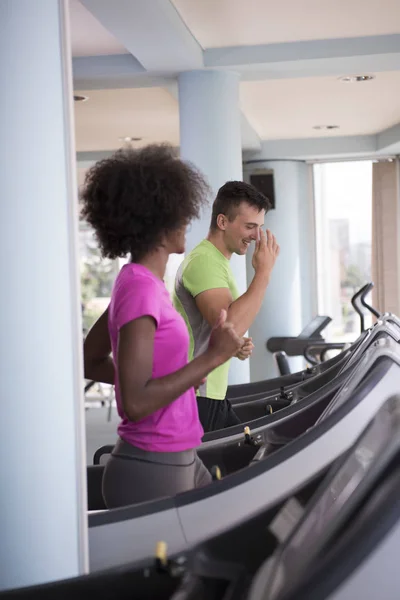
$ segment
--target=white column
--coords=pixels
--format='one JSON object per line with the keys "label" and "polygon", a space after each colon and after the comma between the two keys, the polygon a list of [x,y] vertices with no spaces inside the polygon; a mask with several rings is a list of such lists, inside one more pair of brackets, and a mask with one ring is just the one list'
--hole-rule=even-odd
{"label": "white column", "polygon": [[73,131],[71,62],[66,1],[60,0],[0,0],[0,67],[1,77],[0,112],[0,263],[1,290],[0,297],[0,374],[1,396],[0,437],[0,535],[1,539],[0,588],[7,589],[75,576],[87,569],[86,482],[84,452],[84,414],[82,381],[80,294],[77,261],[77,212],[75,154]]}
{"label": "white column", "polygon": [[[245,166],[245,179],[249,179],[251,173],[264,169],[273,169],[274,177],[276,208],[266,215],[266,225],[275,235],[280,246],[280,254],[275,266],[260,312],[250,330],[255,346],[250,366],[252,381],[267,379],[278,375],[272,354],[266,348],[266,342],[269,337],[278,336],[297,336],[305,324],[310,319],[314,288],[312,280],[313,276],[312,265],[313,255],[312,206],[309,187],[308,167],[305,163],[290,161],[270,161],[250,163]],[[293,371],[301,369],[304,361],[293,357],[289,362]],[[248,278],[250,281],[254,273],[251,265],[252,251],[247,256]]]}
{"label": "white column", "polygon": [[[220,186],[230,180],[243,180],[239,96],[239,75],[235,72],[212,70],[208,71],[193,71],[179,74],[180,137],[180,147],[181,157],[194,163],[207,177],[215,196]],[[189,251],[205,238],[208,232],[211,218],[211,204],[203,213],[201,219],[193,223],[191,230],[187,237],[187,251]],[[230,383],[244,383],[249,381],[249,361],[243,362],[233,359],[229,379]],[[244,257],[233,256],[231,262],[233,271],[241,294],[246,290],[246,261]]]}

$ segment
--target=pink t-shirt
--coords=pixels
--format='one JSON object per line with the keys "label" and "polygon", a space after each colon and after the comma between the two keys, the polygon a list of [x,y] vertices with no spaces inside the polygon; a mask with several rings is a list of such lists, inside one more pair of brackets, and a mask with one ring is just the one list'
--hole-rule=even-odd
{"label": "pink t-shirt", "polygon": [[[109,312],[109,326],[114,362],[118,365],[118,337],[120,328],[130,321],[145,316],[152,316],[156,323],[156,328],[154,344],[152,378],[160,378],[178,370],[188,363],[189,334],[184,320],[174,308],[164,283],[142,265],[131,263],[122,268],[114,284]],[[199,418],[195,392],[193,387],[167,406],[137,422],[132,422],[127,419],[123,411],[117,375],[115,385],[118,413],[122,420],[117,430],[121,438],[137,447],[148,451],[165,452],[176,452],[194,448],[200,446],[203,431]]]}

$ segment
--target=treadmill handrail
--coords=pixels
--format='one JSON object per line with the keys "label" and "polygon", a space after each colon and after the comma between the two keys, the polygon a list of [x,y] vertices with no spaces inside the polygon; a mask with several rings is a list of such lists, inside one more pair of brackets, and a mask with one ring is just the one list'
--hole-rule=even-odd
{"label": "treadmill handrail", "polygon": [[371,286],[369,290],[361,296],[361,304],[371,312],[376,318],[380,318],[381,317],[381,313],[380,313],[365,301],[365,296],[372,290],[374,286],[374,285],[372,281],[369,285]]}
{"label": "treadmill handrail", "polygon": [[114,447],[114,445],[104,445],[99,448],[98,448],[94,454],[93,459],[93,465],[100,465],[100,461],[101,457],[105,454],[111,454],[112,451]]}
{"label": "treadmill handrail", "polygon": [[374,282],[369,282],[363,286],[359,291],[354,294],[351,300],[351,303],[354,309],[360,317],[360,322],[361,332],[365,331],[365,316],[363,312],[361,307],[363,306],[373,313],[374,315],[379,317],[381,315],[377,315],[375,310],[366,303],[365,300],[366,295],[372,290],[374,286]]}
{"label": "treadmill handrail", "polygon": [[317,364],[314,359],[312,355],[312,350],[320,350],[319,354],[320,354],[322,361],[322,357],[328,350],[343,350],[347,344],[343,342],[334,343],[336,342],[313,342],[306,347],[304,351],[304,358],[309,362]]}
{"label": "treadmill handrail", "polygon": [[357,313],[359,315],[361,332],[365,331],[365,322],[364,315],[362,311],[361,306],[359,305],[360,300],[361,296],[365,290],[369,289],[369,284],[367,284],[361,288],[355,293],[351,299],[351,303],[354,309]]}

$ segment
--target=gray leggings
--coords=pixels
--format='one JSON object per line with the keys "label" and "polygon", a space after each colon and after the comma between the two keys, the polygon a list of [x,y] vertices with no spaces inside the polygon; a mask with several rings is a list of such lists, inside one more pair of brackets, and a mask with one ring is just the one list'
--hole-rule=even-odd
{"label": "gray leggings", "polygon": [[102,484],[102,490],[104,501],[109,509],[152,500],[157,498],[173,496],[181,492],[207,485],[212,481],[211,475],[194,449],[180,452],[149,452],[135,447],[119,438],[105,467]]}

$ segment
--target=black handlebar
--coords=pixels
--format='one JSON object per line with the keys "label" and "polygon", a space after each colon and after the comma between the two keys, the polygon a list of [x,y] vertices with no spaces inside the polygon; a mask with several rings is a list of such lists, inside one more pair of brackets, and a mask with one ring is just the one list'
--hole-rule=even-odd
{"label": "black handlebar", "polygon": [[[305,349],[303,355],[308,362],[314,366],[324,361],[325,356],[328,351],[333,350],[338,350],[343,351],[346,346],[346,343],[338,342],[340,343],[332,342],[311,342]],[[317,360],[315,355],[319,355],[319,360]]]}
{"label": "black handlebar", "polygon": [[[363,297],[367,294],[363,294],[365,295],[362,295],[360,300],[362,305],[374,315],[375,317],[380,318],[381,316],[381,314],[375,309],[367,303],[366,304],[365,297]],[[371,288],[371,291],[374,286],[372,282],[370,290]]]}
{"label": "black handlebar", "polygon": [[114,447],[113,445],[105,445],[96,450],[96,451],[93,458],[93,465],[100,465],[100,460],[103,455],[107,454],[111,454],[112,451]]}
{"label": "black handlebar", "polygon": [[361,332],[365,331],[365,317],[362,308],[363,307],[370,311],[374,316],[378,318],[382,315],[367,303],[366,304],[365,298],[368,294],[374,287],[374,283],[371,282],[366,284],[359,290],[354,295],[351,300],[351,303],[354,309],[360,317]]}
{"label": "black handlebar", "polygon": [[95,384],[97,382],[93,381],[89,381],[85,386],[84,389],[84,393],[88,392]]}

